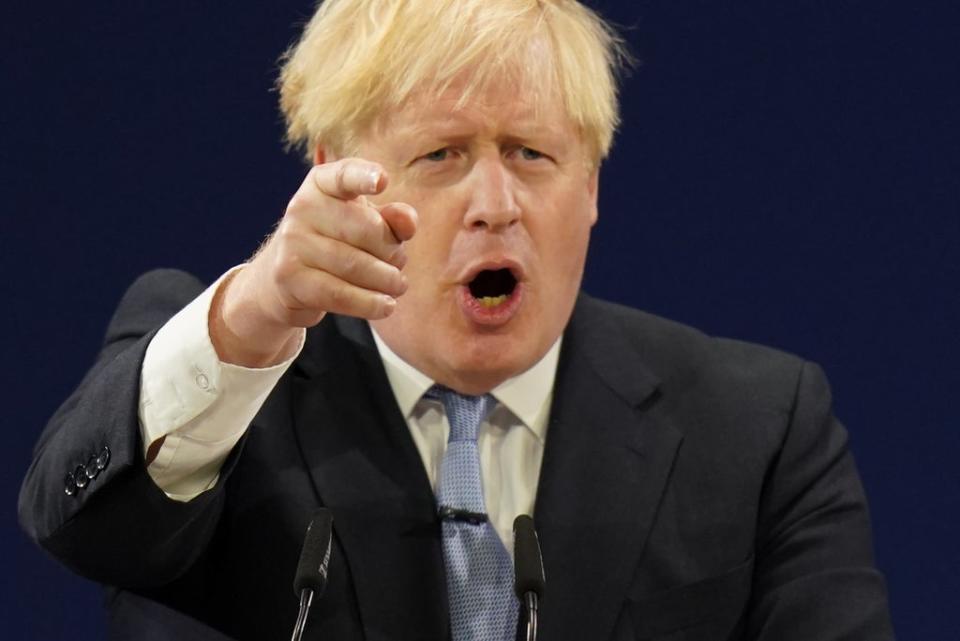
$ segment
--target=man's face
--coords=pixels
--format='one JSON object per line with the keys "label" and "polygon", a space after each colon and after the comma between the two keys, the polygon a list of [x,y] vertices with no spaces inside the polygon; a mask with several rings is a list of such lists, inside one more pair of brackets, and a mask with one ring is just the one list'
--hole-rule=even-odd
{"label": "man's face", "polygon": [[390,317],[372,323],[385,342],[401,357],[438,382],[468,394],[484,393],[535,364],[561,334],[570,316],[581,281],[591,227],[596,220],[597,174],[582,138],[556,101],[542,100],[538,114],[510,87],[479,93],[458,109],[458,91],[450,90],[439,99],[411,101],[405,108],[386,115],[360,141],[358,156],[381,163],[389,174],[389,186],[376,200],[377,204],[400,201],[414,206],[419,214],[419,230],[406,247],[409,260],[404,270],[410,285]]}

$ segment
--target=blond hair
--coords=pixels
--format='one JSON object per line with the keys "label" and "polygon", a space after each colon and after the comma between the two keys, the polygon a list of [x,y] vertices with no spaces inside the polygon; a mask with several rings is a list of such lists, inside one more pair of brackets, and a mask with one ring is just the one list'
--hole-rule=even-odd
{"label": "blond hair", "polygon": [[356,139],[385,110],[403,105],[415,90],[438,94],[466,75],[460,106],[475,92],[487,89],[491,83],[508,79],[534,101],[557,95],[591,151],[593,162],[599,162],[609,151],[619,118],[615,72],[629,59],[622,40],[601,17],[575,0],[328,0],[322,3],[307,25],[300,40],[284,54],[279,82],[281,108],[286,120],[288,145],[302,148],[309,162],[318,143],[342,153],[355,147]]}

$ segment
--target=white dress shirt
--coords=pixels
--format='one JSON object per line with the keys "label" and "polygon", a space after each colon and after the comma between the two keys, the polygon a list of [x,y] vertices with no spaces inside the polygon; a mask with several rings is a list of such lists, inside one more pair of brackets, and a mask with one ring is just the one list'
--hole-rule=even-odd
{"label": "white dress shirt", "polygon": [[[247,428],[277,382],[303,347],[303,334],[295,355],[278,365],[258,370],[221,362],[210,340],[208,318],[213,296],[223,280],[223,276],[163,326],[148,346],[141,372],[139,416],[145,452],[157,439],[166,438],[147,470],[154,481],[170,498],[186,502],[215,485],[224,460]],[[540,361],[523,373],[491,390],[498,403],[479,428],[478,443],[487,515],[512,555],[512,521],[519,513],[532,515],[560,346],[559,338]],[[448,439],[449,427],[440,401],[422,398],[434,381],[395,354],[374,331],[374,338],[391,386],[434,490]]]}
{"label": "white dress shirt", "polygon": [[[512,555],[512,526],[514,518],[520,514],[532,515],[544,448],[548,416],[560,345],[559,338],[543,358],[527,371],[502,383],[491,392],[498,402],[478,430],[478,446],[485,503],[490,520]],[[441,401],[422,397],[435,382],[395,354],[374,331],[374,337],[391,386],[401,411],[405,417],[432,487],[435,492],[450,430]]]}

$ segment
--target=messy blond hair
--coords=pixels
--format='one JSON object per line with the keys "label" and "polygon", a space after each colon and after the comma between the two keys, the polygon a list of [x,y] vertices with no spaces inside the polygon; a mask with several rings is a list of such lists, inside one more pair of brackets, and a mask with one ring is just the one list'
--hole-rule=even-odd
{"label": "messy blond hair", "polygon": [[629,59],[622,40],[598,15],[575,0],[325,0],[308,23],[300,40],[284,54],[279,82],[281,108],[286,120],[288,145],[301,148],[309,162],[318,143],[344,154],[355,147],[357,138],[387,109],[402,106],[415,90],[437,95],[466,76],[461,105],[473,94],[505,79],[522,88],[524,97],[535,101],[557,96],[598,162],[608,154],[619,119],[615,73]]}

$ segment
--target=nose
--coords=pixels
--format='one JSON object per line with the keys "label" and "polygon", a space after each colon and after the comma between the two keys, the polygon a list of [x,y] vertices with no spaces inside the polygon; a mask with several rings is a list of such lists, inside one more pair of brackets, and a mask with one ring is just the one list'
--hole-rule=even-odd
{"label": "nose", "polygon": [[504,165],[501,158],[479,159],[472,169],[469,206],[464,218],[464,226],[473,229],[485,229],[489,231],[501,231],[520,221],[521,210],[517,202],[515,191],[517,187],[514,176]]}

